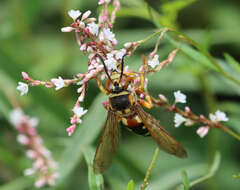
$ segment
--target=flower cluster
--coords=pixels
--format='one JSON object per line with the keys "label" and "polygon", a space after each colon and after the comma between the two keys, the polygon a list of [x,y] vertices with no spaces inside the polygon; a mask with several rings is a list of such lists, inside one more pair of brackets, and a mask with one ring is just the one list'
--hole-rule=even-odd
{"label": "flower cluster", "polygon": [[[89,10],[83,13],[78,10],[72,10],[68,11],[68,15],[73,19],[72,25],[61,28],[61,32],[74,32],[80,51],[88,55],[89,60],[88,63],[88,71],[85,73],[78,73],[74,79],[63,79],[60,75],[58,78],[54,78],[49,81],[41,81],[30,78],[28,74],[22,71],[23,80],[29,84],[20,82],[17,88],[23,96],[28,92],[28,86],[37,86],[42,85],[48,88],[54,88],[59,90],[72,84],[75,84],[80,86],[77,91],[80,94],[73,109],[73,115],[70,120],[71,125],[66,130],[68,135],[72,135],[76,128],[76,126],[82,122],[81,117],[88,111],[83,109],[80,105],[84,100],[87,84],[89,80],[94,79],[98,80],[99,75],[101,80],[105,80],[105,73],[103,73],[104,67],[100,61],[104,61],[109,73],[113,71],[119,71],[119,67],[124,56],[132,54],[143,41],[131,42],[126,42],[123,49],[117,50],[113,49],[117,43],[117,41],[113,32],[113,27],[116,11],[120,9],[120,4],[118,0],[100,0],[97,4],[104,6],[98,18],[90,17],[91,13]],[[157,72],[162,67],[172,61],[176,53],[176,50],[169,55],[168,59],[160,63],[156,54],[156,51],[151,53],[148,61],[145,61],[148,69],[144,68],[146,73],[151,72]],[[128,88],[136,89],[140,81],[140,76],[137,76],[134,82],[134,86]],[[114,9],[110,15],[107,7],[112,1]],[[140,67],[139,71],[143,71],[143,67]],[[147,80],[146,78],[145,89],[147,86]],[[127,72],[128,68],[126,66],[125,71]],[[139,97],[144,98],[143,94]]]}
{"label": "flower cluster", "polygon": [[168,101],[163,95],[159,95],[160,99],[164,104],[164,105],[167,109],[169,111],[175,112],[174,121],[174,123],[175,127],[179,127],[183,122],[185,126],[190,126],[197,122],[205,124],[205,126],[199,127],[197,131],[197,134],[202,138],[208,134],[210,128],[213,127],[217,128],[222,127],[219,123],[221,121],[228,121],[228,119],[225,113],[218,110],[214,114],[210,113],[209,116],[209,120],[202,115],[199,117],[193,114],[190,109],[189,107],[185,107],[185,112],[180,110],[176,107],[176,103],[186,103],[186,95],[182,93],[180,92],[182,91],[176,91],[175,93],[174,91],[175,102],[173,106],[167,103],[169,102]]}
{"label": "flower cluster", "polygon": [[[160,100],[157,100],[151,97],[147,92],[147,87],[148,81],[145,75],[144,87],[138,88],[143,83],[141,73],[147,74],[151,73],[155,73],[159,71],[165,66],[171,63],[178,51],[178,49],[173,50],[165,61],[159,62],[159,56],[157,55],[158,47],[163,36],[169,29],[162,29],[143,40],[125,43],[123,48],[118,50],[114,49],[118,41],[113,31],[113,26],[116,14],[120,7],[119,0],[99,0],[98,4],[102,6],[98,19],[94,17],[90,17],[91,13],[89,10],[83,13],[78,10],[71,10],[67,13],[72,19],[73,21],[70,26],[62,27],[61,32],[74,32],[81,52],[88,56],[88,70],[84,73],[79,73],[72,79],[64,79],[60,76],[49,81],[41,81],[30,78],[27,73],[23,72],[22,73],[23,78],[28,84],[20,82],[17,88],[23,96],[28,92],[28,86],[37,86],[42,85],[48,88],[53,88],[59,90],[72,84],[80,85],[77,91],[80,94],[73,109],[73,115],[70,120],[71,125],[66,130],[69,136],[73,134],[78,124],[82,123],[82,116],[88,112],[81,105],[85,97],[88,81],[94,79],[100,86],[101,82],[100,79],[105,80],[104,65],[105,65],[109,75],[114,71],[120,71],[120,67],[124,56],[130,56],[137,48],[141,44],[158,34],[160,34],[154,49],[147,58],[143,56],[143,65],[139,67],[139,71],[128,71],[128,67],[124,68],[125,75],[130,76],[134,72],[134,78],[133,83],[129,84],[128,89],[135,92],[139,96],[140,100],[147,97],[152,100],[154,105],[165,107],[167,111],[175,113],[174,121],[175,127],[179,127],[183,122],[186,126],[190,126],[196,123],[200,123],[205,124],[197,130],[197,134],[201,137],[204,137],[208,132],[210,128],[220,128],[226,131],[226,127],[219,123],[221,121],[228,121],[225,113],[218,111],[214,114],[210,114],[210,120],[201,115],[200,117],[193,114],[189,107],[185,107],[185,112],[176,107],[176,103],[186,103],[186,95],[185,95],[179,91],[174,92],[175,100],[174,104],[170,105],[167,99],[162,95],[159,96]],[[112,12],[110,13],[107,6],[112,3],[114,8]],[[121,82],[125,82],[124,76]],[[103,106],[107,107],[106,102]]]}
{"label": "flower cluster", "polygon": [[19,133],[17,137],[18,142],[26,147],[26,156],[32,160],[34,161],[33,165],[32,167],[25,170],[24,173],[27,176],[36,174],[38,177],[36,181],[35,180],[35,185],[38,189],[39,188],[47,184],[51,186],[55,184],[55,181],[58,176],[58,173],[56,172],[57,166],[56,162],[52,159],[51,154],[51,152],[43,145],[43,141],[41,137],[37,134],[36,127],[38,124],[38,120],[35,118],[31,118],[25,115],[21,109],[19,108],[15,108],[10,114],[10,120],[15,127]]}

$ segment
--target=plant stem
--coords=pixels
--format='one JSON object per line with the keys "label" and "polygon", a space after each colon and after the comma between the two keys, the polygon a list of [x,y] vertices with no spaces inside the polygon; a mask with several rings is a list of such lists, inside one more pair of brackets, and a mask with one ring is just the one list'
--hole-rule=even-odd
{"label": "plant stem", "polygon": [[159,152],[159,148],[156,148],[154,153],[152,161],[147,171],[146,175],[144,179],[144,182],[141,186],[141,190],[143,190],[147,187],[148,183],[148,180],[150,176],[152,170],[154,166],[157,159],[158,154]]}

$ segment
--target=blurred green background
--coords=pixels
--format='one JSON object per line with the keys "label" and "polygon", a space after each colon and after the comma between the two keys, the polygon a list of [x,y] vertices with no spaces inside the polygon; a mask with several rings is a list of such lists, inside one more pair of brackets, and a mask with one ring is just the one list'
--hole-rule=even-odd
{"label": "blurred green background", "polygon": [[[106,115],[101,102],[108,99],[100,93],[95,81],[90,82],[83,107],[89,109],[81,125],[72,137],[68,137],[65,129],[68,125],[74,103],[77,99],[76,86],[62,89],[58,91],[41,87],[30,88],[27,95],[20,97],[16,90],[17,82],[22,80],[20,71],[26,71],[33,79],[46,80],[60,76],[64,78],[70,78],[80,72],[87,72],[87,57],[80,52],[73,33],[61,33],[60,28],[70,25],[71,21],[66,12],[71,9],[78,9],[82,12],[90,10],[95,18],[99,12],[96,0],[87,1],[81,0],[1,0],[0,5],[0,143],[0,190],[8,190],[34,189],[33,185],[34,177],[23,177],[23,171],[32,164],[25,156],[25,149],[16,142],[16,131],[9,121],[8,113],[12,108],[10,100],[17,101],[28,115],[38,117],[40,121],[38,132],[43,137],[45,145],[52,151],[54,157],[59,163],[60,177],[56,186],[43,189],[74,190],[94,189],[88,182],[88,165],[84,159],[92,158]],[[117,50],[126,42],[144,39],[155,31],[157,27],[166,26],[176,29],[181,33],[196,41],[197,48],[178,38],[176,34],[170,33],[162,42],[158,53],[161,59],[165,59],[170,51],[177,47],[181,48],[173,63],[156,74],[149,76],[149,92],[156,97],[160,92],[173,101],[173,91],[180,90],[187,95],[187,104],[195,113],[207,115],[219,109],[227,113],[229,120],[226,125],[238,134],[240,133],[240,71],[239,67],[240,55],[240,2],[236,0],[174,0],[170,1],[164,0],[159,1],[153,0],[121,0],[122,7],[117,16],[114,32],[119,42]],[[236,179],[231,176],[240,172],[240,142],[222,131],[212,130],[203,140],[196,134],[197,126],[174,128],[172,113],[166,113],[162,108],[155,108],[149,111],[153,116],[160,120],[162,124],[187,150],[189,157],[184,160],[179,159],[160,151],[157,163],[153,169],[148,190],[162,190],[175,189],[181,182],[181,170],[186,169],[190,181],[205,175],[213,159],[215,152],[219,151],[221,155],[221,161],[214,177],[190,188],[196,190],[240,190],[240,178]],[[122,141],[116,158],[111,168],[104,174],[105,188],[111,190],[125,190],[129,180],[133,178],[137,190],[142,182],[153,155],[156,145],[151,138],[138,136],[123,129]],[[141,63],[141,54],[148,55],[153,48],[157,37],[141,46],[130,58],[126,58],[126,63],[132,69],[140,68]],[[151,8],[153,17],[148,13]],[[214,64],[220,65],[221,69]]]}

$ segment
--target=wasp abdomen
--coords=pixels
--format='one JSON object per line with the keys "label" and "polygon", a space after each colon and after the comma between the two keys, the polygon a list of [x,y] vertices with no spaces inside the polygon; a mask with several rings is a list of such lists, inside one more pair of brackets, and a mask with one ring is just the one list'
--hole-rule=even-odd
{"label": "wasp abdomen", "polygon": [[122,120],[122,124],[126,126],[129,129],[135,133],[141,135],[145,136],[149,136],[150,135],[149,132],[140,119],[135,112],[134,114],[127,117],[123,117]]}

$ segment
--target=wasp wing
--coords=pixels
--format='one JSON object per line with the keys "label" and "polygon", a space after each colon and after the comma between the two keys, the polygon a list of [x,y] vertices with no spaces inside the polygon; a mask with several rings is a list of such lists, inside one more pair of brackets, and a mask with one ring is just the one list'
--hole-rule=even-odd
{"label": "wasp wing", "polygon": [[93,164],[94,172],[97,173],[102,173],[111,166],[112,161],[117,151],[118,146],[120,139],[120,128],[118,125],[117,117],[114,113],[109,111],[108,114],[107,119],[104,126],[97,149],[95,155]]}
{"label": "wasp wing", "polygon": [[160,148],[165,151],[178,157],[183,158],[187,157],[187,154],[185,150],[169,133],[160,125],[159,121],[158,121],[149,114],[144,111],[142,107],[138,104],[137,104],[133,106],[133,109],[137,114],[153,138],[157,143]]}

